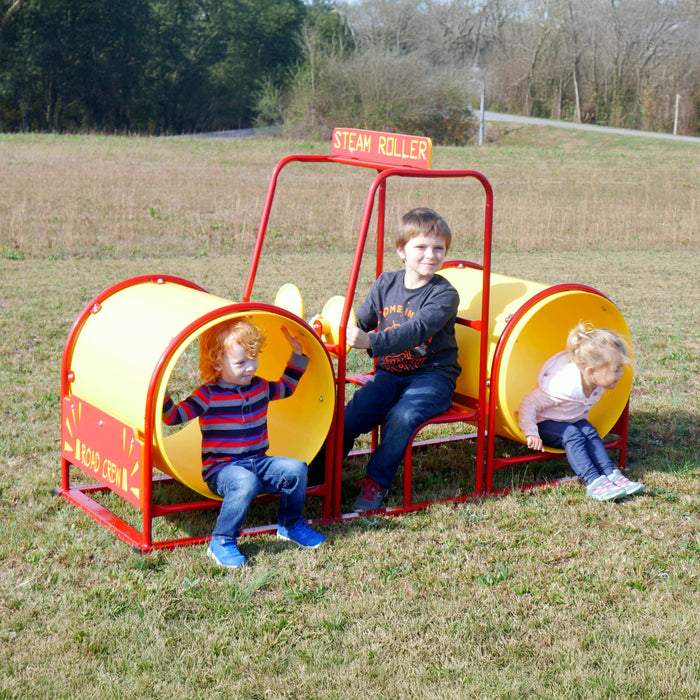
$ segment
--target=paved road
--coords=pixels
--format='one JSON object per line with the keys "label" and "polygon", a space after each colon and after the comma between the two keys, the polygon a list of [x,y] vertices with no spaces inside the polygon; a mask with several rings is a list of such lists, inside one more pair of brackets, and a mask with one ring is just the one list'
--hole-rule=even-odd
{"label": "paved road", "polygon": [[[696,137],[609,127],[590,124],[579,124],[568,122],[485,111],[484,116],[486,122],[509,122],[533,124],[548,126],[613,133],[631,136],[640,136],[690,142],[700,144],[700,137]],[[179,137],[198,138],[220,138],[224,139],[239,138],[248,138],[279,133],[282,131],[282,127],[267,127],[231,130],[184,135]],[[473,114],[478,117],[478,111]]]}
{"label": "paved road", "polygon": [[208,132],[177,135],[172,138],[191,138],[214,139],[226,139],[249,138],[281,133],[283,128],[280,126],[269,126],[265,127],[254,127],[250,128],[226,130],[213,132]]}
{"label": "paved road", "polygon": [[696,137],[653,132],[641,131],[602,126],[590,124],[578,124],[570,122],[514,115],[485,111],[484,116],[486,121],[511,122],[525,123],[576,129],[604,132],[632,136],[641,136],[691,142],[700,144],[700,138]]}

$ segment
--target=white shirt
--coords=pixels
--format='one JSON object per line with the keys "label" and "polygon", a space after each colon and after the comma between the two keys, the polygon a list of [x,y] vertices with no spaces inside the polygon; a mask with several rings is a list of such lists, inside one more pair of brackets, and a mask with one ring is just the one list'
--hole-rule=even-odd
{"label": "white shirt", "polygon": [[563,351],[548,359],[540,371],[538,378],[538,387],[526,395],[518,408],[518,423],[524,435],[539,435],[537,423],[544,420],[551,420],[572,423],[588,417],[591,409],[601,397],[604,391],[603,387],[595,387],[589,396],[585,396],[579,368],[568,360],[568,353]]}

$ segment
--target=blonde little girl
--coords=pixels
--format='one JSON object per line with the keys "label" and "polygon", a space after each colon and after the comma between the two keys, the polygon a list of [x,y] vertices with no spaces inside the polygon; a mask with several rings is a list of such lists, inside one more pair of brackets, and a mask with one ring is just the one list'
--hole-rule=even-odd
{"label": "blonde little girl", "polygon": [[643,483],[630,481],[615,467],[597,431],[587,419],[591,409],[607,389],[613,389],[623,374],[623,366],[630,362],[626,345],[617,334],[607,328],[595,328],[589,323],[580,323],[569,333],[566,349],[547,360],[539,372],[538,387],[525,396],[518,410],[519,424],[530,449],[543,451],[545,446],[563,449],[573,470],[587,487],[587,495],[597,500],[616,500],[642,492],[644,487]]}

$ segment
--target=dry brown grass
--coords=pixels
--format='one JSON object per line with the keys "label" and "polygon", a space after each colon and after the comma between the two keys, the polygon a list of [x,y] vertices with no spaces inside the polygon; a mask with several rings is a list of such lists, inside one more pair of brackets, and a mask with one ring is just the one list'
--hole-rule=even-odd
{"label": "dry brown grass", "polygon": [[[291,153],[327,153],[329,144],[291,143],[281,139],[218,141],[187,139],[139,139],[100,137],[1,136],[0,167],[3,194],[0,204],[0,250],[5,256],[70,257],[151,257],[166,254],[202,255],[248,249],[255,237],[271,168],[280,158]],[[495,190],[495,247],[513,250],[607,248],[618,250],[699,248],[698,191],[700,184],[700,146],[582,132],[555,139],[547,129],[524,128],[504,134],[486,148],[437,148],[432,162],[435,168],[471,168],[485,173]],[[333,247],[354,245],[361,209],[372,171],[296,165],[284,170],[268,236],[279,245]],[[391,181],[389,222],[419,202],[429,201],[448,218],[464,250],[479,250],[482,225],[482,194],[476,182]]]}

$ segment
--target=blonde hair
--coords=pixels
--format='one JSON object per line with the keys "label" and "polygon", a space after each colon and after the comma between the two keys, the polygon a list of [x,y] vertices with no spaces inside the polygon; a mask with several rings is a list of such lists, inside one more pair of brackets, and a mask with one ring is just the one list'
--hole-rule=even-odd
{"label": "blonde hair", "polygon": [[219,378],[221,370],[215,367],[220,366],[224,353],[235,343],[241,345],[247,357],[254,358],[258,355],[265,343],[265,338],[261,330],[247,319],[243,318],[236,318],[227,320],[212,327],[205,331],[200,338],[199,355],[199,368],[201,379],[205,382],[215,381]]}
{"label": "blonde hair", "polygon": [[445,220],[434,210],[427,208],[416,208],[403,215],[399,222],[395,243],[396,249],[403,249],[410,239],[420,235],[438,236],[444,240],[447,253],[451,244],[452,235],[449,227]]}
{"label": "blonde hair", "polygon": [[567,348],[569,360],[582,370],[589,366],[597,369],[603,367],[611,367],[617,364],[624,365],[630,363],[628,343],[612,330],[605,328],[595,328],[590,322],[580,322],[570,332],[567,339]]}

